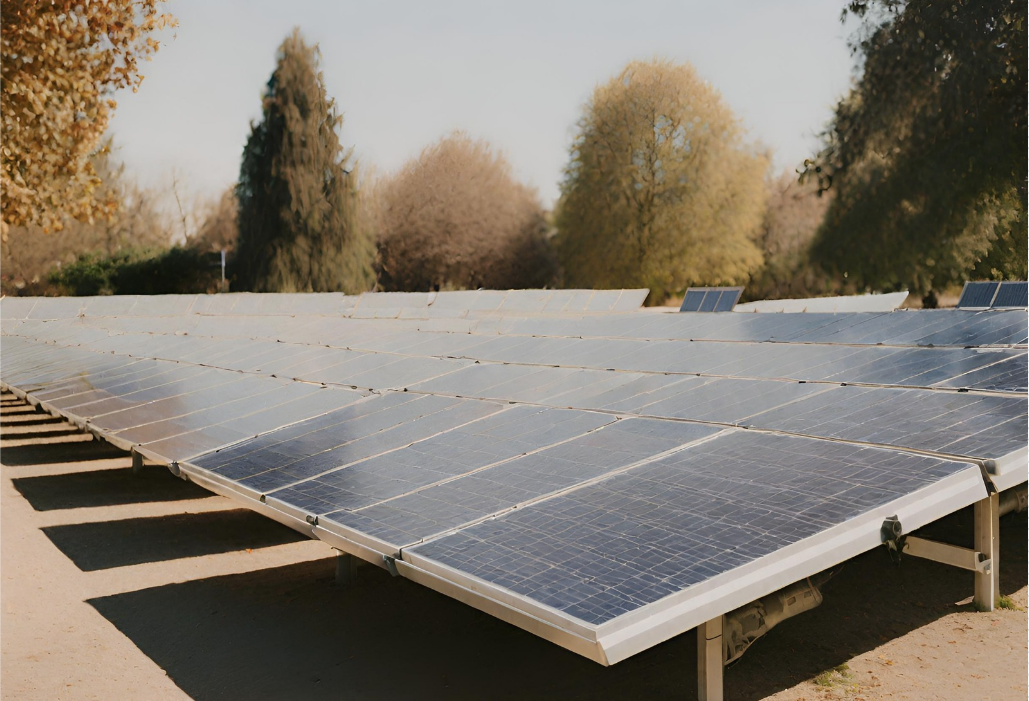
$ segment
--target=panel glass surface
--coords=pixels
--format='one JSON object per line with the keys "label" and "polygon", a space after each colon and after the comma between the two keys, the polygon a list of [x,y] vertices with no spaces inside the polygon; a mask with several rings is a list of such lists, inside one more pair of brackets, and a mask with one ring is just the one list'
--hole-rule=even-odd
{"label": "panel glass surface", "polygon": [[776,551],[958,472],[979,469],[967,464],[885,450],[783,436],[734,432],[581,488],[411,548],[412,552],[593,624],[600,624]]}

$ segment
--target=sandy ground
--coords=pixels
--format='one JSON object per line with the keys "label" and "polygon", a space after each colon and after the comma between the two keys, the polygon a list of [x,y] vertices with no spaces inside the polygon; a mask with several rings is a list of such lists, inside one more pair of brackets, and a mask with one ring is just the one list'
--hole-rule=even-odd
{"label": "sandy ground", "polygon": [[[3,394],[0,446],[0,596],[2,600],[0,682],[3,699],[527,699],[642,699],[695,698],[695,636],[683,635],[607,669],[468,607],[369,565],[358,565],[355,585],[343,590],[333,585],[333,561],[328,548],[178,479],[156,465],[133,477],[128,457]],[[727,699],[1025,699],[1027,695],[1027,516],[1019,513],[1002,519],[1002,589],[1020,608],[979,614],[960,602],[972,594],[972,574],[911,558],[893,565],[883,550],[852,559],[825,587],[822,607],[781,624],[725,672]],[[971,544],[970,510],[933,525],[931,536]]]}

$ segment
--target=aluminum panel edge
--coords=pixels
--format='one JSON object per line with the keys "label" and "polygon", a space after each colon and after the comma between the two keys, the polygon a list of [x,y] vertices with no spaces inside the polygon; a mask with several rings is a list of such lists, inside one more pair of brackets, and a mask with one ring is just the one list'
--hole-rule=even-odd
{"label": "aluminum panel edge", "polygon": [[406,561],[397,560],[395,564],[399,573],[406,578],[520,628],[605,666],[612,664],[606,658],[603,650],[599,644],[512,607],[481,592],[468,589],[454,582],[422,569]]}
{"label": "aluminum panel edge", "polygon": [[987,462],[987,471],[991,481],[999,492],[1029,481],[1029,447],[1024,447],[998,459]]}

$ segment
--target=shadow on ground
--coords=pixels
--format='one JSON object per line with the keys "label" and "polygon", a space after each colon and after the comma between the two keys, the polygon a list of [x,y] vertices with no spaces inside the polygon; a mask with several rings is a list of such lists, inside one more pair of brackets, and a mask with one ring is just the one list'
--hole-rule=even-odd
{"label": "shadow on ground", "polygon": [[123,458],[127,457],[127,453],[103,441],[92,440],[66,443],[35,443],[3,448],[3,464],[7,467],[49,464],[54,464]]}
{"label": "shadow on ground", "polygon": [[164,467],[148,466],[140,474],[133,474],[131,468],[110,469],[12,479],[13,484],[36,511],[108,506],[137,503],[176,501],[212,497],[211,493],[192,483],[175,477]]}
{"label": "shadow on ground", "polygon": [[[607,669],[460,603],[364,563],[357,569],[356,584],[343,591],[332,586],[333,565],[330,560],[164,586],[91,600],[91,604],[169,674],[183,690],[197,700],[303,698],[308,700],[409,698],[430,699],[646,699],[695,695],[695,640],[691,631]],[[818,609],[785,622],[753,646],[740,661],[726,671],[726,698],[756,700],[790,687],[947,614],[966,609],[953,603],[972,594],[972,574],[908,557],[897,567],[882,548],[849,561],[824,588],[825,603]],[[1009,593],[1026,585],[1026,516],[1021,514],[1002,519],[1002,591]],[[971,514],[963,512],[946,519],[935,530],[959,542],[971,526]]]}
{"label": "shadow on ground", "polygon": [[29,415],[33,415],[44,416],[44,414],[34,407],[25,405],[24,403],[16,403],[8,404],[6,403],[1,406],[5,409],[10,407],[14,407],[3,412],[4,419],[8,419],[10,417],[17,417]]}
{"label": "shadow on ground", "polygon": [[42,529],[52,542],[83,571],[90,571],[227,552],[255,549],[299,541],[306,539],[290,528],[245,509],[179,514],[167,516],[46,527]]}
{"label": "shadow on ground", "polygon": [[8,426],[4,426],[3,437],[6,440],[38,440],[62,437],[81,434],[80,430],[74,427],[58,428],[51,430],[36,431],[36,430],[19,432]]}
{"label": "shadow on ground", "polygon": [[[43,414],[32,414],[40,418],[33,418],[15,421],[9,421],[3,420],[0,424],[5,430],[14,429],[24,426],[35,426],[47,424],[62,425],[66,425],[66,422],[62,419]],[[5,412],[2,417],[5,419],[10,415]]]}

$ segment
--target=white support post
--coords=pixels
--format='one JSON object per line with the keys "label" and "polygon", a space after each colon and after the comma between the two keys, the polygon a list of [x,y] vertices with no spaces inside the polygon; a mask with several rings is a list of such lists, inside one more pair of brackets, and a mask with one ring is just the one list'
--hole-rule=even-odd
{"label": "white support post", "polygon": [[995,493],[974,504],[974,548],[990,560],[991,565],[988,571],[979,571],[975,572],[974,605],[981,611],[993,611],[1000,596],[999,584],[999,495]]}
{"label": "white support post", "polygon": [[336,568],[335,581],[338,586],[343,587],[349,587],[353,582],[353,556],[340,550],[336,550]]}
{"label": "white support post", "polygon": [[722,641],[723,617],[719,616],[697,627],[698,683],[698,695],[699,701],[723,701],[723,652]]}
{"label": "white support post", "polygon": [[132,471],[133,475],[138,475],[142,472],[143,468],[143,458],[141,454],[134,450],[131,452],[132,460]]}

